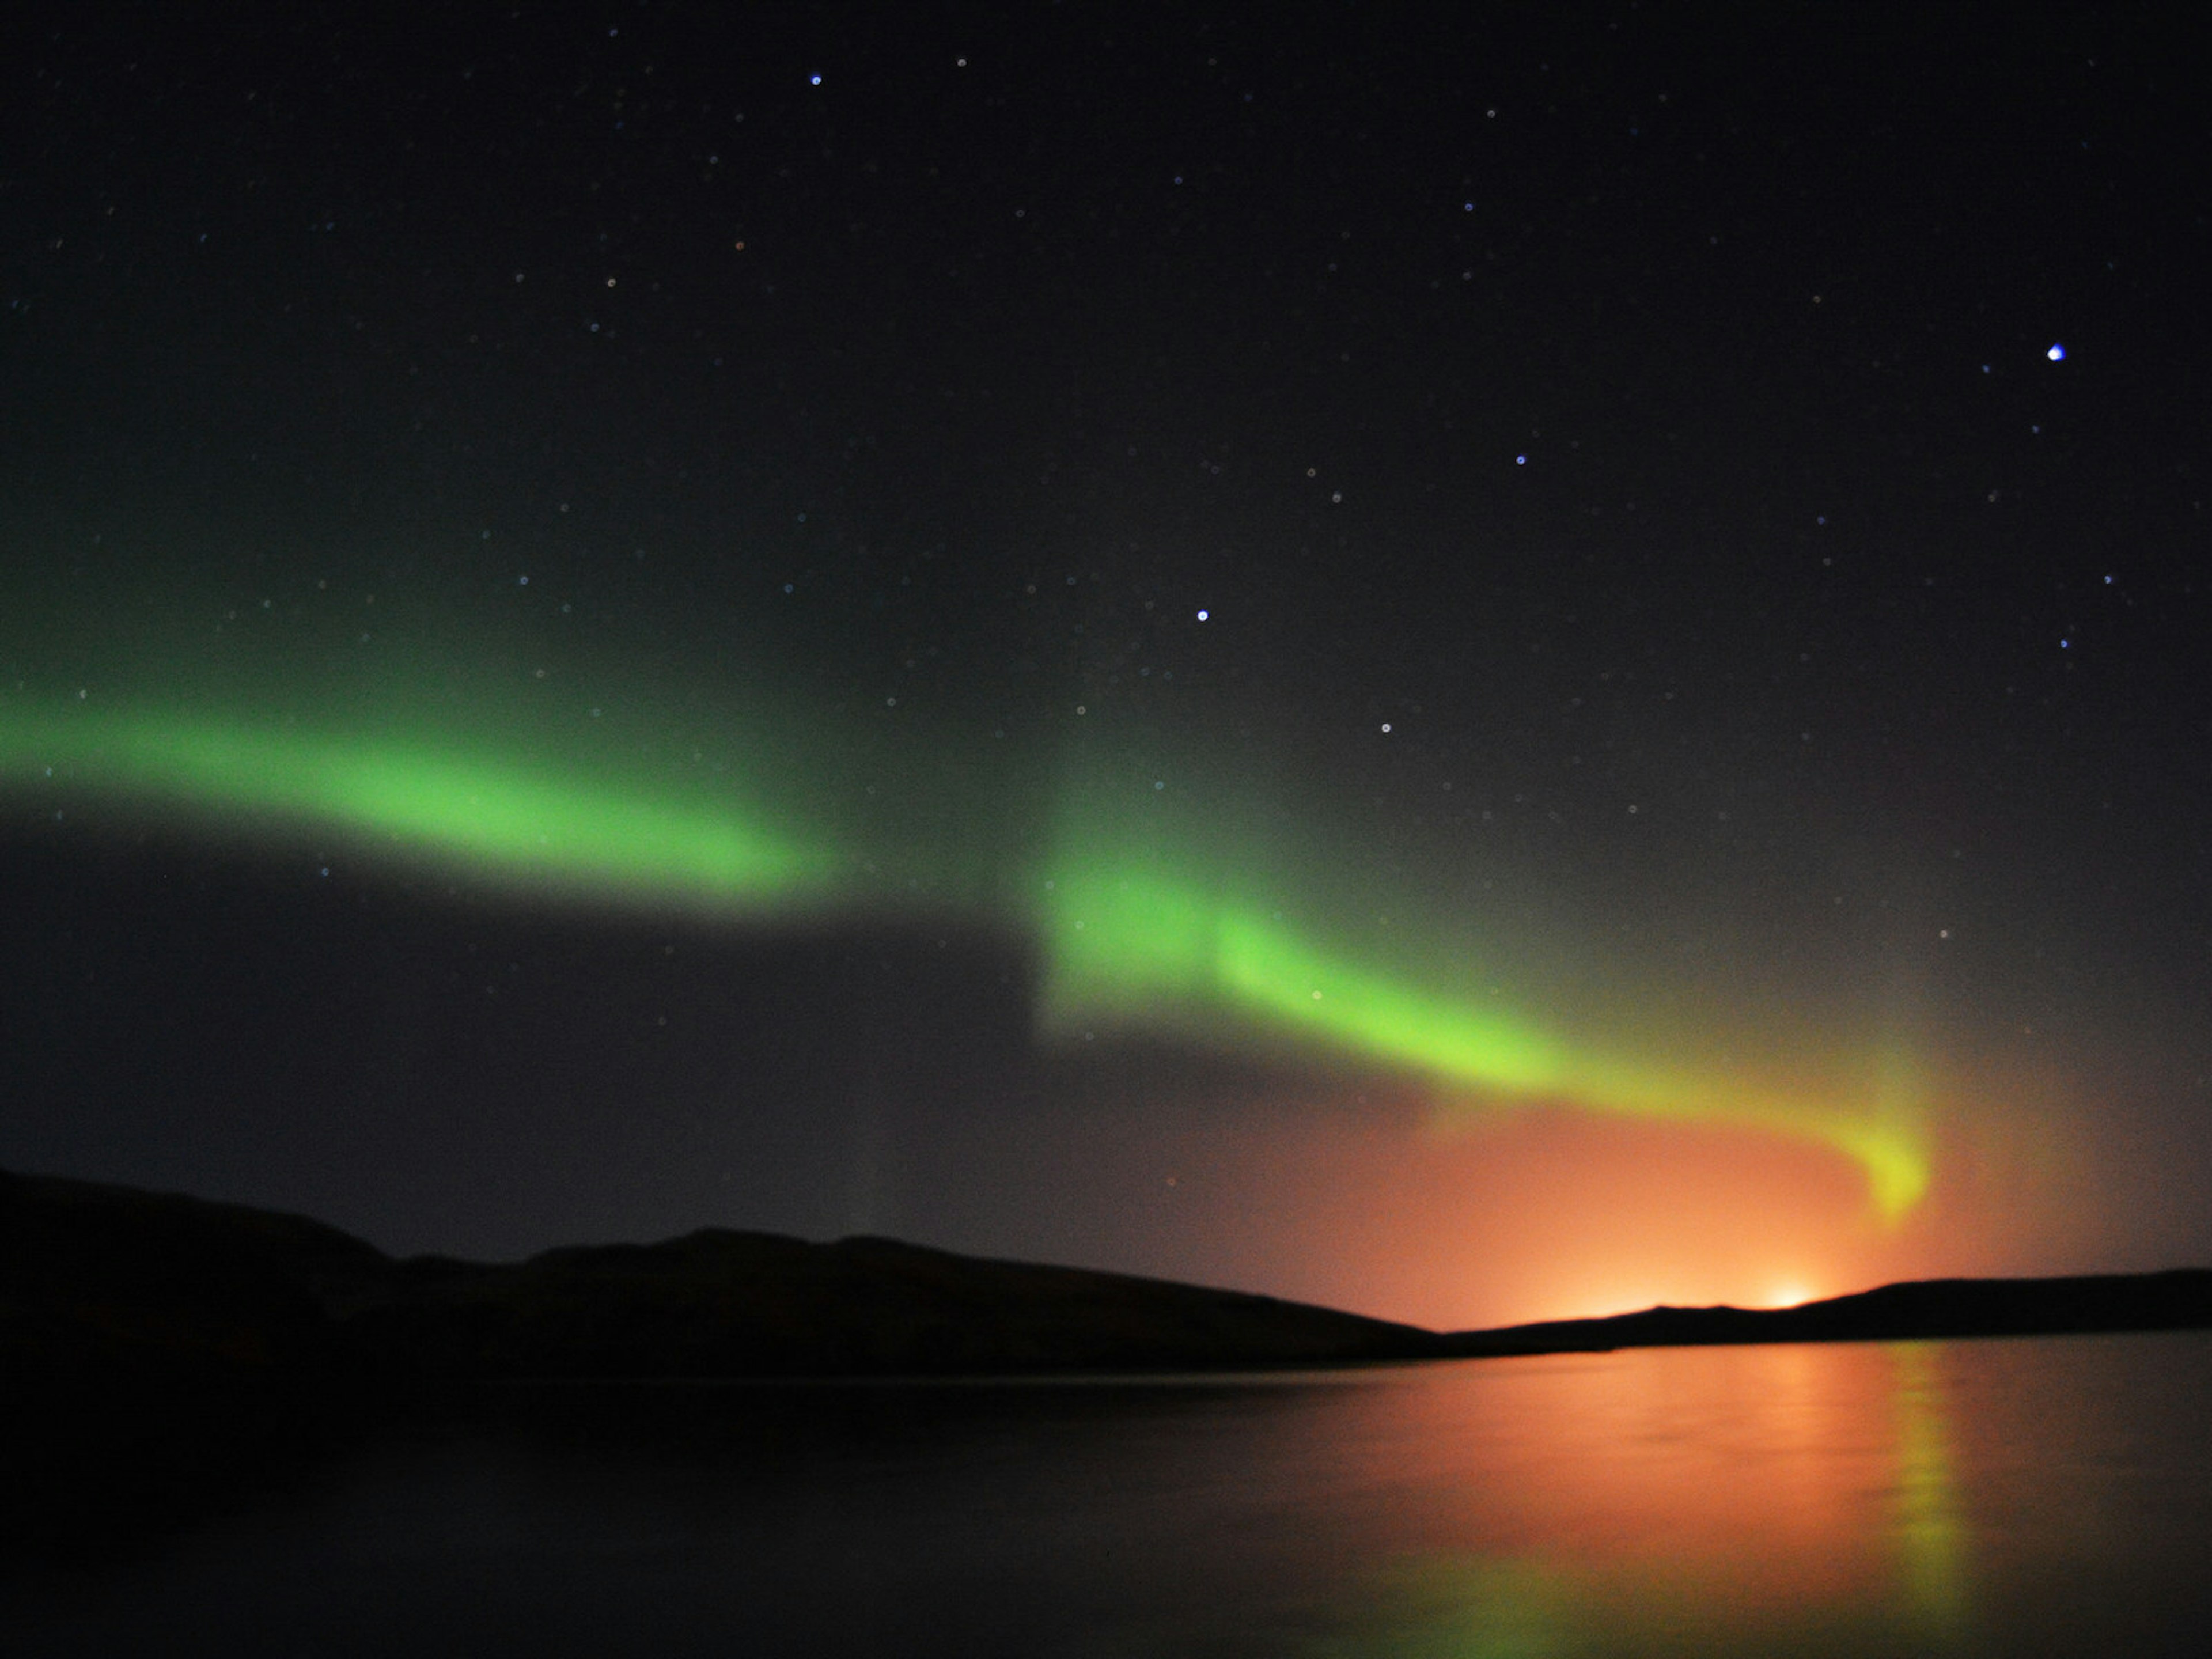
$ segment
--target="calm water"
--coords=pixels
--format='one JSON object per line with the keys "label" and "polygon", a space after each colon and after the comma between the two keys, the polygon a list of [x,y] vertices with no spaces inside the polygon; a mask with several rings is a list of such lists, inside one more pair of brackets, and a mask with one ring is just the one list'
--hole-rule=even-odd
{"label": "calm water", "polygon": [[1742,1654],[2200,1655],[2212,1630],[2212,1334],[2026,1341],[1657,1352],[1488,1362],[1256,1383],[532,1389],[475,1425],[396,1434],[290,1468],[258,1495],[83,1556],[21,1550],[0,1566],[0,1651],[12,1656],[214,1651],[234,1655],[1349,1656]]}

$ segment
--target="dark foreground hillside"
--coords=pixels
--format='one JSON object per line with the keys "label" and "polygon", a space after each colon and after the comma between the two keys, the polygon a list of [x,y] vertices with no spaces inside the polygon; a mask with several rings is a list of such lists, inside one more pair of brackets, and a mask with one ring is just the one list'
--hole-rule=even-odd
{"label": "dark foreground hillside", "polygon": [[1435,1335],[1412,1328],[1258,1296],[1108,1273],[975,1259],[872,1237],[817,1244],[770,1235],[709,1229],[659,1244],[566,1248],[501,1267],[429,1258],[398,1261],[319,1222],[239,1206],[47,1177],[0,1175],[0,1373],[16,1382],[231,1376],[349,1384],[379,1380],[927,1375],[1167,1369],[1235,1370],[1425,1357],[1437,1352]]}
{"label": "dark foreground hillside", "polygon": [[[243,1510],[392,1432],[441,1434],[467,1422],[533,1423],[546,1413],[626,1419],[672,1408],[663,1380],[1264,1370],[1417,1357],[1437,1351],[1431,1333],[1271,1298],[1072,1269],[969,1259],[875,1238],[824,1243],[715,1230],[654,1245],[562,1249],[504,1267],[430,1258],[400,1261],[312,1219],[169,1194],[0,1172],[0,1565],[12,1553],[105,1556],[223,1510]],[[733,1431],[766,1436],[787,1403],[752,1394],[734,1409]],[[623,1394],[501,1386],[571,1379],[636,1384]]]}

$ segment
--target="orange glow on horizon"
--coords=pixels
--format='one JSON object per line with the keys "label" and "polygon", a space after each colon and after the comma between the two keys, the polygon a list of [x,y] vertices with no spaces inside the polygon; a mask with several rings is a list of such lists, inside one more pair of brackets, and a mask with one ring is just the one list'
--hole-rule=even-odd
{"label": "orange glow on horizon", "polygon": [[1179,1203],[1212,1188],[1223,1224],[1206,1245],[1237,1262],[1235,1281],[1282,1295],[1438,1329],[1462,1329],[1625,1314],[1655,1306],[1780,1308],[1904,1279],[1995,1270],[2006,1256],[1973,1193],[1939,1184],[1926,1205],[1899,1229],[1869,1215],[1858,1170],[1836,1154],[1779,1137],[1724,1126],[1653,1125],[1561,1112],[1530,1111],[1441,1137],[1410,1112],[1308,1118],[1298,1127],[1191,1151],[1180,1167],[1213,1164],[1216,1174],[1200,1188],[1178,1186]]}

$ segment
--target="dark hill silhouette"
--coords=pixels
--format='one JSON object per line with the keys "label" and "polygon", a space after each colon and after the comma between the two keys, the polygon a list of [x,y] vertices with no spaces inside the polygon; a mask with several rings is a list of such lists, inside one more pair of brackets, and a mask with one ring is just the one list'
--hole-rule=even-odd
{"label": "dark hill silhouette", "polygon": [[658,1244],[560,1248],[514,1265],[486,1266],[432,1257],[398,1261],[319,1222],[240,1206],[56,1178],[0,1173],[0,1376],[20,1382],[179,1375],[345,1379],[830,1376],[1249,1368],[1419,1358],[1434,1352],[1435,1335],[1412,1328],[1261,1296],[1078,1269],[969,1258],[885,1239],[859,1237],[822,1245],[768,1234],[709,1229]]}
{"label": "dark hill silhouette", "polygon": [[321,1222],[257,1209],[64,1179],[0,1173],[0,1382],[54,1385],[205,1382],[369,1388],[416,1380],[905,1376],[1246,1370],[1698,1344],[1879,1340],[2212,1327],[2212,1272],[1903,1284],[1784,1310],[1656,1308],[1632,1315],[1447,1334],[1260,1296],[1111,1273],[976,1258],[872,1237],[817,1244],[767,1234],[710,1229],[657,1244],[564,1248],[499,1267],[431,1257],[397,1260]]}
{"label": "dark hill silhouette", "polygon": [[1440,1339],[1447,1352],[1461,1357],[1609,1351],[1620,1348],[1783,1342],[1926,1340],[2212,1328],[2212,1270],[2178,1269],[2148,1273],[2032,1279],[1952,1279],[1905,1282],[1784,1310],[1747,1310],[1728,1306],[1686,1309],[1663,1306],[1606,1318],[1546,1322],[1451,1334]]}

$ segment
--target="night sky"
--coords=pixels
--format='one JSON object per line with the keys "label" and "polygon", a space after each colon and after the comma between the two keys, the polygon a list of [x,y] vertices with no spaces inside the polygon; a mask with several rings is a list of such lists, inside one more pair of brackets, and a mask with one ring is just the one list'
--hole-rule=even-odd
{"label": "night sky", "polygon": [[750,7],[75,8],[8,24],[0,179],[0,1164],[309,1211],[393,1249],[490,1256],[720,1225],[919,1243],[1237,1285],[1438,1325],[1835,1293],[1903,1276],[2142,1268],[2212,1261],[2212,589],[2208,70],[2178,7],[1906,21],[1835,7],[1284,9]]}

